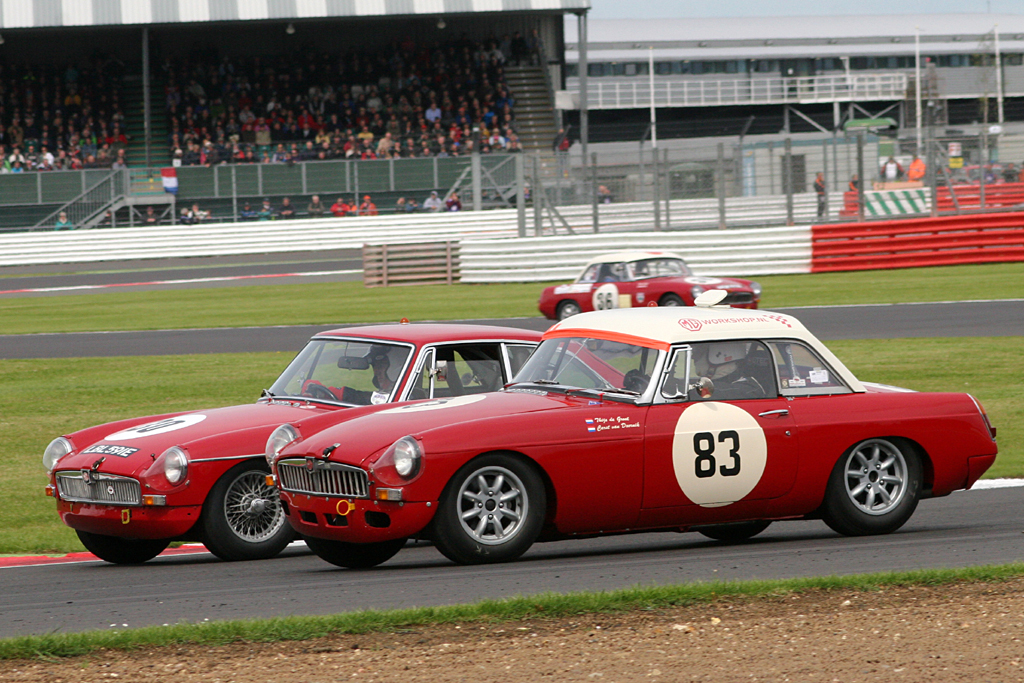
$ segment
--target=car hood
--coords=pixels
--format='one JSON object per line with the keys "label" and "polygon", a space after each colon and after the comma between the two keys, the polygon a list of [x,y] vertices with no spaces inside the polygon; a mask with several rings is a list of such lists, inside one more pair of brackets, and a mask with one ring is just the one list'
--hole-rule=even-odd
{"label": "car hood", "polygon": [[563,408],[580,400],[566,395],[532,388],[518,388],[507,391],[411,402],[372,409],[361,408],[347,413],[344,421],[314,434],[308,438],[284,449],[280,457],[318,455],[326,448],[335,444],[345,444],[333,450],[330,460],[352,464],[361,464],[402,437],[408,435],[424,435],[432,430],[457,425],[465,429],[473,429],[467,423],[499,417]]}
{"label": "car hood", "polygon": [[[91,467],[101,458],[105,458],[98,470],[105,473],[131,475],[172,446],[182,446],[188,451],[191,459],[261,454],[267,438],[272,430],[282,423],[301,420],[312,415],[335,410],[313,403],[272,401],[206,410],[138,418],[102,425],[68,435],[77,450],[58,462],[55,470],[74,470]],[[217,438],[231,433],[239,434],[238,438]],[[248,432],[243,439],[240,432]]]}

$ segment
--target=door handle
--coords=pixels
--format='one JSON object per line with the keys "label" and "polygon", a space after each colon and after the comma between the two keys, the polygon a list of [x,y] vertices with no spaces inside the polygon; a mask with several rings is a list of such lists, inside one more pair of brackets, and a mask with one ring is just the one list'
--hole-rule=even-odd
{"label": "door handle", "polygon": [[789,409],[777,409],[759,413],[759,417],[776,416],[783,417],[789,415]]}

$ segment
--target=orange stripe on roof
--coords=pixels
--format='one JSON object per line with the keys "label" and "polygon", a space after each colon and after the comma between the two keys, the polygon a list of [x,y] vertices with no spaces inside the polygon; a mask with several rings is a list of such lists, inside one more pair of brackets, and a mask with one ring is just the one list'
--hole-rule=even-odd
{"label": "orange stripe on roof", "polygon": [[667,351],[671,348],[669,343],[643,337],[622,333],[601,330],[585,329],[562,328],[550,330],[544,333],[542,340],[557,338],[564,338],[577,337],[598,339]]}

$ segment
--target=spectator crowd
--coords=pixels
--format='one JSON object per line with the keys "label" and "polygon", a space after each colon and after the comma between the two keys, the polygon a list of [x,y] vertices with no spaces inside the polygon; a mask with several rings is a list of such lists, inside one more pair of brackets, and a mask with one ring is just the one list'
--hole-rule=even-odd
{"label": "spectator crowd", "polygon": [[125,150],[128,144],[120,94],[124,65],[112,58],[96,56],[86,64],[70,63],[64,67],[47,65],[0,62],[0,173],[18,173],[31,171],[72,170],[126,166]]}
{"label": "spectator crowd", "polygon": [[275,57],[222,58],[212,63],[166,60],[163,65],[170,151],[176,164],[187,166],[229,163],[283,163],[343,159],[381,159],[460,156],[473,152],[522,151],[515,129],[514,98],[505,81],[504,68],[510,61],[521,63],[531,59],[536,45],[518,33],[478,43],[465,38],[444,44],[420,45],[408,39],[377,51],[358,50],[332,55],[312,53]]}

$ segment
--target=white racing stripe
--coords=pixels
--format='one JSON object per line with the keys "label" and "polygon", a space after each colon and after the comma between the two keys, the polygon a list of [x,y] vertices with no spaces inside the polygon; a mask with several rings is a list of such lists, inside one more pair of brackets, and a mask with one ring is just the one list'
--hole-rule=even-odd
{"label": "white racing stripe", "polygon": [[143,282],[69,286],[40,288],[31,288],[0,291],[0,295],[4,294],[27,293],[38,293],[100,289],[124,287],[188,284],[233,281],[255,279],[291,277],[310,277],[353,274],[362,272],[361,268],[345,270],[274,274],[267,274],[184,279],[160,281],[149,281]]}

